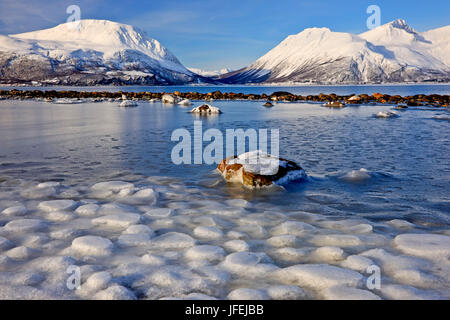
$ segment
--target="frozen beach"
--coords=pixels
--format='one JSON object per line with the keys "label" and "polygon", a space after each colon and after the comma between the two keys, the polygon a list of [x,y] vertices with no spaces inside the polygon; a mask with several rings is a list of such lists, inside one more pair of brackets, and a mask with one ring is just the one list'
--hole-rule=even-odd
{"label": "frozen beach", "polygon": [[[448,110],[441,108],[418,108],[396,111],[396,118],[377,118],[376,114],[394,111],[392,106],[351,106],[341,109],[329,109],[313,103],[275,103],[274,108],[263,108],[261,101],[213,101],[223,114],[201,119],[204,127],[224,131],[228,128],[278,128],[280,132],[280,156],[299,163],[308,175],[308,181],[273,190],[253,191],[226,183],[213,165],[174,165],[171,161],[171,132],[178,128],[193,129],[193,121],[200,118],[187,107],[141,102],[134,108],[120,108],[117,102],[62,104],[28,101],[0,100],[0,299],[380,299],[450,299],[450,127]],[[68,285],[73,270],[78,270],[81,278],[77,290]],[[379,270],[380,288],[367,285]],[[192,108],[202,105],[194,100]]]}

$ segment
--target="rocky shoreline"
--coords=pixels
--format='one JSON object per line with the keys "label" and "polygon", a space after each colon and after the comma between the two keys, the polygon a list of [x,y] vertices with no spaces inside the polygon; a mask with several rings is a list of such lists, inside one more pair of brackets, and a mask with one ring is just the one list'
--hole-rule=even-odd
{"label": "rocky shoreline", "polygon": [[185,99],[201,101],[222,100],[244,100],[290,102],[304,102],[302,101],[327,103],[340,102],[347,104],[399,104],[412,107],[417,106],[448,107],[450,102],[450,95],[442,95],[434,94],[428,95],[420,94],[411,96],[389,95],[380,93],[353,95],[343,95],[329,94],[309,95],[305,96],[292,94],[288,92],[281,91],[275,92],[269,95],[265,94],[253,94],[235,93],[231,92],[225,93],[218,91],[208,93],[190,92],[180,92],[176,91],[172,93],[160,92],[126,92],[122,91],[112,92],[103,91],[99,92],[95,91],[91,92],[82,91],[30,90],[21,90],[14,89],[10,90],[0,90],[0,99],[8,99],[25,100],[42,99],[50,102],[54,99],[92,99],[97,102],[116,100],[121,100],[125,97],[130,100],[140,101],[161,100],[164,95],[171,94],[180,99]]}

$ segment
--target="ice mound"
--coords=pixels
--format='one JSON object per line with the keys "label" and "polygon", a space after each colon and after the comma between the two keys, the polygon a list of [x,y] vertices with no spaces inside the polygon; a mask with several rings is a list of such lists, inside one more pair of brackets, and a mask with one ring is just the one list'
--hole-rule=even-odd
{"label": "ice mound", "polygon": [[306,298],[307,295],[306,292],[299,287],[298,286],[278,285],[275,286],[267,287],[266,291],[270,298],[274,300],[298,300]]}
{"label": "ice mound", "polygon": [[224,243],[224,247],[227,251],[234,252],[240,252],[249,251],[250,249],[250,245],[246,242],[242,240],[236,240],[238,239],[234,240],[231,240]]}
{"label": "ice mound", "polygon": [[145,216],[153,219],[164,218],[165,218],[169,217],[173,215],[173,209],[167,208],[157,208],[149,210],[145,214]]}
{"label": "ice mound", "polygon": [[384,298],[388,299],[397,300],[426,300],[443,299],[440,295],[434,292],[431,292],[415,288],[411,286],[407,286],[394,284],[384,284],[381,288],[381,294]]}
{"label": "ice mound", "polygon": [[126,100],[122,102],[118,105],[121,107],[137,107],[138,105],[138,103],[134,101],[130,100]]}
{"label": "ice mound", "polygon": [[360,272],[366,272],[368,267],[375,264],[374,263],[371,259],[370,259],[366,257],[358,255],[351,255],[346,258],[341,264],[342,267],[354,270]]}
{"label": "ice mound", "polygon": [[17,219],[19,220],[14,220],[6,224],[4,228],[5,231],[18,234],[23,233],[35,232],[42,231],[47,228],[48,225],[45,221],[37,219]]}
{"label": "ice mound", "polygon": [[277,272],[277,277],[282,281],[289,284],[295,284],[303,287],[309,287],[314,289],[321,290],[334,286],[345,286],[356,287],[362,284],[363,277],[360,273],[350,270],[325,264],[306,264],[302,265],[297,265],[285,268]]}
{"label": "ice mound", "polygon": [[153,235],[154,231],[152,229],[145,225],[133,225],[129,227],[122,233],[125,234],[146,234]]}
{"label": "ice mound", "polygon": [[322,247],[318,248],[311,252],[311,257],[310,257],[313,261],[320,262],[324,262],[329,263],[342,260],[346,257],[344,250],[338,247],[328,246],[324,246],[326,247]]}
{"label": "ice mound", "polygon": [[102,225],[113,228],[120,228],[125,229],[132,225],[139,223],[142,217],[138,214],[132,213],[118,213],[116,214],[112,214],[99,217],[92,220],[92,223],[96,225]]}
{"label": "ice mound", "polygon": [[236,289],[229,293],[228,298],[230,300],[269,300],[270,296],[263,290],[259,290],[247,288],[238,288],[240,289]]}
{"label": "ice mound", "polygon": [[360,255],[370,258],[375,261],[377,265],[379,265],[386,274],[391,275],[398,270],[409,269],[427,269],[431,267],[431,263],[427,260],[419,258],[409,256],[395,255],[389,252],[384,249],[379,248],[369,250],[362,253]]}
{"label": "ice mound", "polygon": [[111,254],[114,247],[111,241],[107,239],[97,236],[85,236],[74,239],[72,243],[72,249],[77,253],[84,256],[106,256]]}
{"label": "ice mound", "polygon": [[294,162],[273,156],[263,152],[258,150],[231,157],[225,159],[219,164],[218,169],[222,174],[226,181],[240,183],[245,186],[251,188],[259,188],[274,185],[283,185],[306,178],[306,174],[304,170]]}
{"label": "ice mound", "polygon": [[395,118],[400,117],[394,112],[387,111],[383,112],[380,112],[376,114],[376,117],[379,118]]}
{"label": "ice mound", "polygon": [[331,246],[346,247],[359,246],[363,244],[363,243],[359,237],[354,235],[336,234],[326,234],[322,235],[317,235],[312,237],[309,241],[313,244],[319,246]]}
{"label": "ice mound", "polygon": [[222,113],[220,109],[216,107],[214,107],[208,104],[204,104],[204,105],[197,107],[193,108],[190,112],[192,113],[205,114],[220,114]]}
{"label": "ice mound", "polygon": [[398,249],[403,252],[410,255],[433,259],[441,259],[448,260],[450,256],[450,236],[441,235],[433,234],[401,234],[394,239],[394,242]]}
{"label": "ice mound", "polygon": [[10,258],[16,260],[25,260],[30,259],[37,256],[41,252],[38,250],[34,249],[23,246],[19,246],[19,247],[14,248],[6,252],[6,255]]}
{"label": "ice mound", "polygon": [[190,100],[189,99],[185,99],[181,101],[177,104],[184,106],[191,106],[192,104]]}
{"label": "ice mound", "polygon": [[96,204],[92,204],[92,203],[90,204],[82,205],[75,210],[75,214],[76,213],[81,216],[86,216],[88,217],[95,216],[100,208],[100,206]]}
{"label": "ice mound", "polygon": [[21,205],[17,206],[15,206],[7,208],[2,211],[2,215],[3,214],[10,216],[21,216],[25,215],[28,211],[25,206]]}
{"label": "ice mound", "polygon": [[37,186],[37,188],[56,188],[61,186],[61,184],[60,182],[56,182],[51,181],[47,182],[39,183]]}
{"label": "ice mound", "polygon": [[93,290],[97,291],[106,289],[111,283],[112,277],[110,273],[106,271],[101,271],[103,272],[97,272],[89,276],[89,277],[83,285],[83,286],[87,286],[90,290]]}
{"label": "ice mound", "polygon": [[151,235],[146,233],[139,233],[135,234],[124,234],[120,236],[119,237],[117,242],[120,247],[126,247],[143,246],[149,244],[151,237]]}
{"label": "ice mound", "polygon": [[216,227],[212,226],[199,226],[194,229],[194,235],[202,239],[218,239],[222,238],[224,234],[221,230]]}
{"label": "ice mound", "polygon": [[13,245],[8,239],[0,236],[0,251],[3,251],[8,249],[12,247]]}
{"label": "ice mound", "polygon": [[105,197],[109,196],[115,193],[119,193],[121,190],[126,189],[133,189],[134,185],[131,183],[126,182],[122,181],[110,181],[108,182],[101,182],[94,185],[90,188],[97,194],[102,195]]}
{"label": "ice mound", "polygon": [[165,94],[163,95],[161,100],[163,104],[176,104],[178,100],[178,98],[172,95],[168,94]]}
{"label": "ice mound", "polygon": [[273,235],[289,235],[300,236],[300,237],[311,233],[315,231],[316,229],[315,227],[309,224],[299,221],[286,221],[281,224],[273,229],[272,232]]}
{"label": "ice mound", "polygon": [[94,295],[94,299],[99,300],[136,300],[136,297],[133,292],[126,288],[122,286],[118,285],[112,285],[112,286],[102,291],[98,292]]}
{"label": "ice mound", "polygon": [[208,245],[198,245],[200,246],[195,246],[189,249],[185,252],[185,257],[190,260],[205,260],[212,263],[221,261],[225,256],[225,252],[224,251],[221,247]]}
{"label": "ice mound", "polygon": [[242,252],[236,252],[227,256],[225,260],[220,264],[224,269],[228,271],[245,277],[254,278],[263,277],[276,271],[280,268],[274,265],[272,260],[264,253]]}
{"label": "ice mound", "polygon": [[297,245],[298,241],[298,239],[293,235],[281,235],[279,236],[275,236],[268,239],[267,242],[270,245],[274,247],[292,247]]}
{"label": "ice mound", "polygon": [[363,168],[359,170],[353,170],[341,177],[342,180],[349,182],[354,182],[358,183],[359,182],[363,182],[369,180],[371,177],[371,175],[369,171]]}
{"label": "ice mound", "polygon": [[373,293],[367,290],[358,289],[344,286],[333,286],[322,291],[321,293],[324,298],[328,300],[381,300],[381,298]]}
{"label": "ice mound", "polygon": [[169,232],[152,239],[150,243],[153,247],[160,249],[183,249],[195,246],[195,240],[187,234],[176,232]]}

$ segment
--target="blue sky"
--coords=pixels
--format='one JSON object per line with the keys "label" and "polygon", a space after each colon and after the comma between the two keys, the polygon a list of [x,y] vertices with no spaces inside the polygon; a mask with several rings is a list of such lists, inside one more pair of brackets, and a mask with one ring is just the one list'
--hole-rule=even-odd
{"label": "blue sky", "polygon": [[17,33],[52,27],[67,20],[66,8],[72,4],[80,5],[82,19],[105,19],[133,25],[146,31],[148,35],[158,40],[176,55],[185,66],[213,70],[226,67],[235,69],[248,65],[275,46],[288,35],[298,33],[307,27],[327,27],[335,31],[358,33],[366,31],[367,7],[374,4],[381,8],[381,22],[385,23],[400,18],[405,19],[409,25],[420,31],[431,29],[450,24],[450,0],[415,1],[399,0],[391,1],[337,0],[274,0],[270,1],[260,0],[163,0],[152,0],[148,1],[136,0],[127,1],[103,0],[46,0],[0,0],[0,34]]}

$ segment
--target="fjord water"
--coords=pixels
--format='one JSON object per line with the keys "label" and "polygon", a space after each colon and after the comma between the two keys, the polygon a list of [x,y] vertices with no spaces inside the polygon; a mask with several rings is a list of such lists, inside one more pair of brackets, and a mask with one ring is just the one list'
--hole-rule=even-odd
{"label": "fjord water", "polygon": [[[200,118],[189,113],[190,108],[143,102],[136,108],[119,108],[116,102],[87,103],[63,105],[32,101],[0,101],[0,212],[9,207],[22,205],[27,208],[27,218],[39,219],[49,223],[47,234],[8,233],[7,223],[24,217],[0,214],[0,235],[12,243],[11,248],[18,246],[30,247],[37,252],[15,260],[11,254],[13,268],[0,266],[0,270],[19,275],[23,272],[34,272],[32,261],[41,257],[74,256],[78,265],[98,265],[97,271],[109,272],[114,282],[122,285],[139,298],[183,297],[189,294],[200,293],[224,299],[235,289],[249,288],[257,291],[240,291],[231,296],[245,298],[280,284],[294,284],[276,274],[283,268],[302,263],[318,263],[349,267],[346,256],[355,255],[370,258],[382,267],[385,289],[374,293],[383,298],[449,298],[448,261],[431,260],[418,267],[416,261],[406,266],[385,258],[388,254],[409,259],[424,259],[405,255],[392,241],[401,233],[449,235],[450,211],[450,124],[448,120],[437,120],[435,116],[450,115],[445,109],[417,108],[398,111],[399,117],[394,119],[378,119],[374,115],[381,111],[391,110],[392,106],[351,106],[341,109],[329,109],[313,103],[278,103],[272,108],[266,108],[258,101],[213,101],[224,113],[220,115]],[[203,129],[216,128],[225,134],[225,129],[280,129],[280,156],[297,162],[306,170],[310,180],[281,190],[253,191],[226,184],[215,171],[215,165],[173,165],[170,152],[177,142],[171,142],[171,133],[179,127],[192,131],[194,119],[202,121]],[[234,251],[249,251],[267,254],[256,263],[271,265],[269,276],[263,272],[249,275],[234,265],[218,248],[210,259],[200,251],[187,253],[182,238],[180,248],[157,246],[163,242],[150,240],[132,244],[120,242],[123,224],[95,223],[101,212],[88,218],[77,213],[76,208],[89,203],[98,205],[127,204],[119,210],[142,214],[139,224],[148,225],[157,237],[169,232],[185,233],[199,244],[221,247],[229,254]],[[93,184],[113,180],[130,182],[137,188],[151,188],[159,193],[157,203],[129,201],[129,194],[100,196],[91,193]],[[51,297],[58,292],[70,298],[90,298],[94,294],[109,298],[103,287],[73,293],[52,277],[64,271],[57,267],[35,286],[37,297]],[[107,257],[87,258],[71,244],[80,235],[99,235],[112,241],[116,251]],[[54,214],[57,210],[40,210],[39,203],[55,199],[69,199],[77,202],[64,217]],[[314,279],[304,285],[305,296],[316,298],[332,298],[336,292],[325,286],[314,287]],[[312,225],[301,232],[280,227],[286,220]],[[336,234],[352,236],[360,242],[354,245],[323,237]],[[173,208],[172,214],[158,218],[146,213],[155,208]],[[423,274],[421,280],[401,276],[405,270],[417,270]],[[60,182],[59,186],[49,190],[36,187],[40,182]],[[181,284],[166,287],[158,277]],[[322,256],[316,252],[321,248],[329,248],[330,254]],[[58,238],[52,234],[63,230],[72,231]],[[286,247],[296,248],[297,257],[287,252]],[[156,270],[154,255],[162,258]],[[162,269],[170,270],[163,276],[156,274]],[[195,280],[207,281],[197,287]],[[358,270],[365,277],[364,270]]]}

